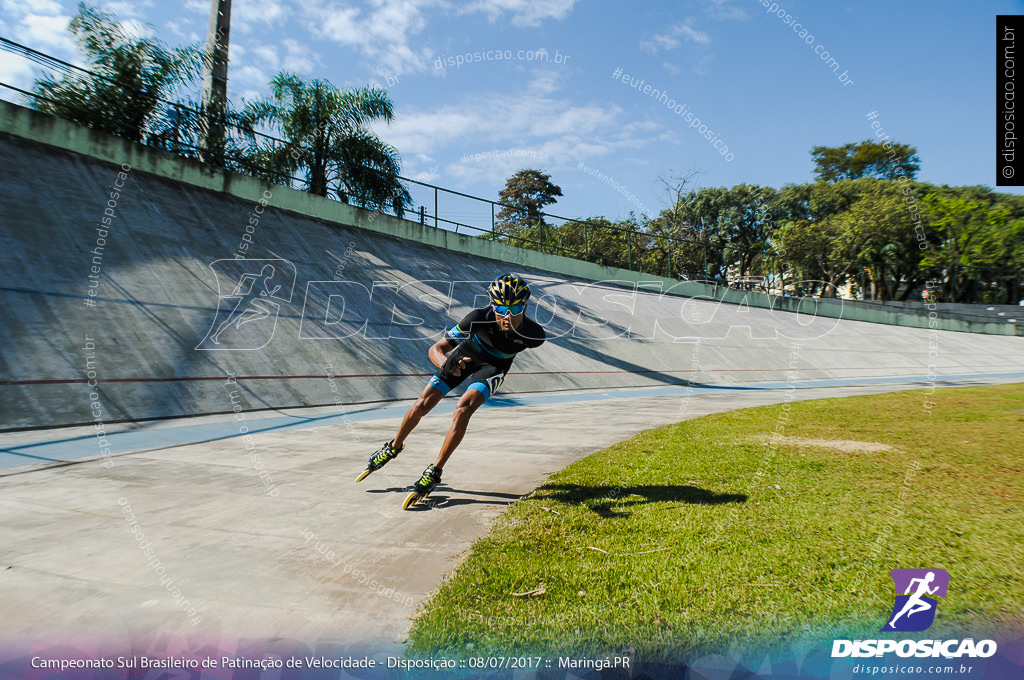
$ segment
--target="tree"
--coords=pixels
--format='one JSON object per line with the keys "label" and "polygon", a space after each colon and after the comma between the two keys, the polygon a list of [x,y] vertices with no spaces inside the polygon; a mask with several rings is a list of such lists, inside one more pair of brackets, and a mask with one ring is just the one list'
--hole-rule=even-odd
{"label": "tree", "polygon": [[727,245],[723,232],[719,232],[719,223],[726,209],[728,190],[723,188],[703,188],[678,197],[674,206],[665,209],[649,224],[649,233],[655,237],[669,237],[673,239],[672,265],[674,274],[681,274],[695,280],[724,280],[727,274],[725,251]]}
{"label": "tree", "polygon": [[514,245],[536,246],[540,251],[583,259],[608,266],[627,266],[627,250],[626,231],[624,225],[615,223],[603,217],[598,216],[579,220],[573,220],[556,227],[544,227],[543,240],[544,245],[541,246],[541,226],[537,224],[527,227],[515,227],[515,238],[504,238]]}
{"label": "tree", "polygon": [[816,146],[812,148],[811,154],[815,164],[815,175],[819,180],[831,182],[847,179],[874,178],[878,179],[895,180],[902,175],[913,178],[918,170],[920,161],[916,148],[908,145],[892,142],[879,143],[869,139],[862,142],[848,144],[838,147]]}
{"label": "tree", "polygon": [[499,201],[503,206],[496,218],[495,232],[512,235],[516,235],[523,229],[533,226],[542,228],[547,226],[543,219],[542,210],[545,206],[556,202],[556,197],[563,195],[561,188],[550,182],[550,175],[534,169],[524,169],[518,171],[507,180],[505,188],[499,193]]}
{"label": "tree", "polygon": [[726,191],[722,214],[719,223],[719,229],[729,246],[726,250],[726,258],[730,265],[734,266],[741,277],[757,273],[756,268],[763,263],[776,227],[773,219],[769,219],[769,208],[776,194],[774,188],[755,185],[740,184]]}
{"label": "tree", "polygon": [[811,184],[787,185],[776,194],[769,207],[778,226],[777,232],[770,237],[775,255],[768,265],[783,277],[780,288],[784,288],[786,277],[792,282],[812,282],[803,286],[810,294],[825,293],[831,285],[839,286],[850,276],[860,273],[859,264],[852,261],[853,257],[842,250],[846,243],[842,225],[837,222],[838,217],[847,213],[865,189],[867,180],[844,180],[833,183],[821,181]]}
{"label": "tree", "polygon": [[1003,302],[1012,304],[1020,299],[1021,275],[1024,263],[1024,212],[1019,198],[993,194],[990,190],[977,187],[943,188],[925,196],[922,205],[936,232],[932,238],[937,247],[927,253],[925,261],[941,278],[943,300],[951,302]]}
{"label": "tree", "polygon": [[299,75],[281,72],[271,82],[272,96],[248,103],[245,112],[255,120],[279,127],[287,139],[287,146],[260,147],[256,155],[260,164],[277,173],[304,173],[308,192],[321,196],[335,195],[344,202],[381,210],[389,207],[400,217],[411,204],[411,196],[399,180],[400,158],[397,150],[382,141],[367,129],[367,125],[379,119],[389,123],[393,118],[393,105],[385,90],[374,87],[340,90],[325,80],[304,81]]}
{"label": "tree", "polygon": [[828,290],[828,284],[833,284],[837,276],[830,269],[830,261],[835,244],[841,237],[835,224],[828,220],[816,223],[805,220],[786,220],[782,222],[776,236],[778,257],[771,264],[780,273],[779,289],[784,290],[786,285],[791,285],[797,282],[813,282],[809,294],[814,294],[820,290]]}
{"label": "tree", "polygon": [[[901,183],[873,180],[858,180],[862,188],[856,201],[847,211],[831,218],[839,234],[832,251],[832,259],[837,261],[834,274],[836,285],[840,285],[846,277],[854,274],[862,267],[871,280],[873,300],[906,300],[926,278],[921,267],[921,250],[918,245],[913,214],[905,200]],[[925,193],[922,185],[911,185],[911,193]]]}
{"label": "tree", "polygon": [[200,74],[204,57],[199,45],[168,49],[157,39],[132,37],[117,22],[115,16],[79,4],[77,14],[68,25],[89,60],[91,74],[67,75],[58,81],[49,76],[37,80],[33,87],[35,108],[92,128],[114,134],[133,141],[145,142],[159,127],[155,122],[161,111],[160,99],[169,98],[176,87],[190,83]]}

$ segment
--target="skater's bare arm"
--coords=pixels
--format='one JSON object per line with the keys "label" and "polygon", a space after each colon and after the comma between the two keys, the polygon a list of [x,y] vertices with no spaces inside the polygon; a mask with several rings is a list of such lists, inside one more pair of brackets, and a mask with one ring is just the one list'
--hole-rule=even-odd
{"label": "skater's bare arm", "polygon": [[455,343],[446,337],[432,345],[428,352],[428,356],[430,360],[436,367],[440,368],[446,361],[446,355],[456,347]]}

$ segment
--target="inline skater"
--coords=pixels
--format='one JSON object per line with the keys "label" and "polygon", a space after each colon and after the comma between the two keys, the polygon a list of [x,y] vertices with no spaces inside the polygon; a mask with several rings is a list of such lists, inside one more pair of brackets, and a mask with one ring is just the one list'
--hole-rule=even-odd
{"label": "inline skater", "polygon": [[371,456],[365,471],[357,477],[357,482],[379,469],[404,450],[406,439],[419,422],[450,391],[468,379],[469,385],[457,403],[452,423],[434,463],[429,465],[415,484],[403,507],[407,508],[433,491],[440,482],[443,467],[462,440],[471,417],[500,386],[519,352],[539,347],[546,337],[542,327],[526,315],[527,302],[532,294],[528,285],[513,273],[496,278],[487,289],[490,305],[472,310],[428,350],[428,358],[438,368],[419,397],[406,413],[396,435]]}

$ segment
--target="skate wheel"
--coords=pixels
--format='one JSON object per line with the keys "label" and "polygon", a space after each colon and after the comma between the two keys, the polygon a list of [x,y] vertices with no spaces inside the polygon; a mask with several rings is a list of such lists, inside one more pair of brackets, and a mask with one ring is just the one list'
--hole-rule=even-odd
{"label": "skate wheel", "polygon": [[371,470],[367,469],[366,469],[357,477],[355,481],[358,482],[362,481],[364,479],[371,474]]}
{"label": "skate wheel", "polygon": [[423,497],[419,492],[413,491],[406,498],[402,506],[404,510],[408,510],[418,501]]}

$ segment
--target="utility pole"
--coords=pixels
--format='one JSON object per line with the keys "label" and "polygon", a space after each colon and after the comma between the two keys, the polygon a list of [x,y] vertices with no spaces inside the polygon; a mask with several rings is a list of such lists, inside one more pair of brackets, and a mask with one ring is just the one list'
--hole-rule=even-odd
{"label": "utility pole", "polygon": [[231,0],[211,0],[211,11],[205,55],[203,87],[203,107],[201,124],[200,151],[203,159],[218,164],[223,164],[223,158],[225,131],[225,120],[227,109],[227,82]]}

